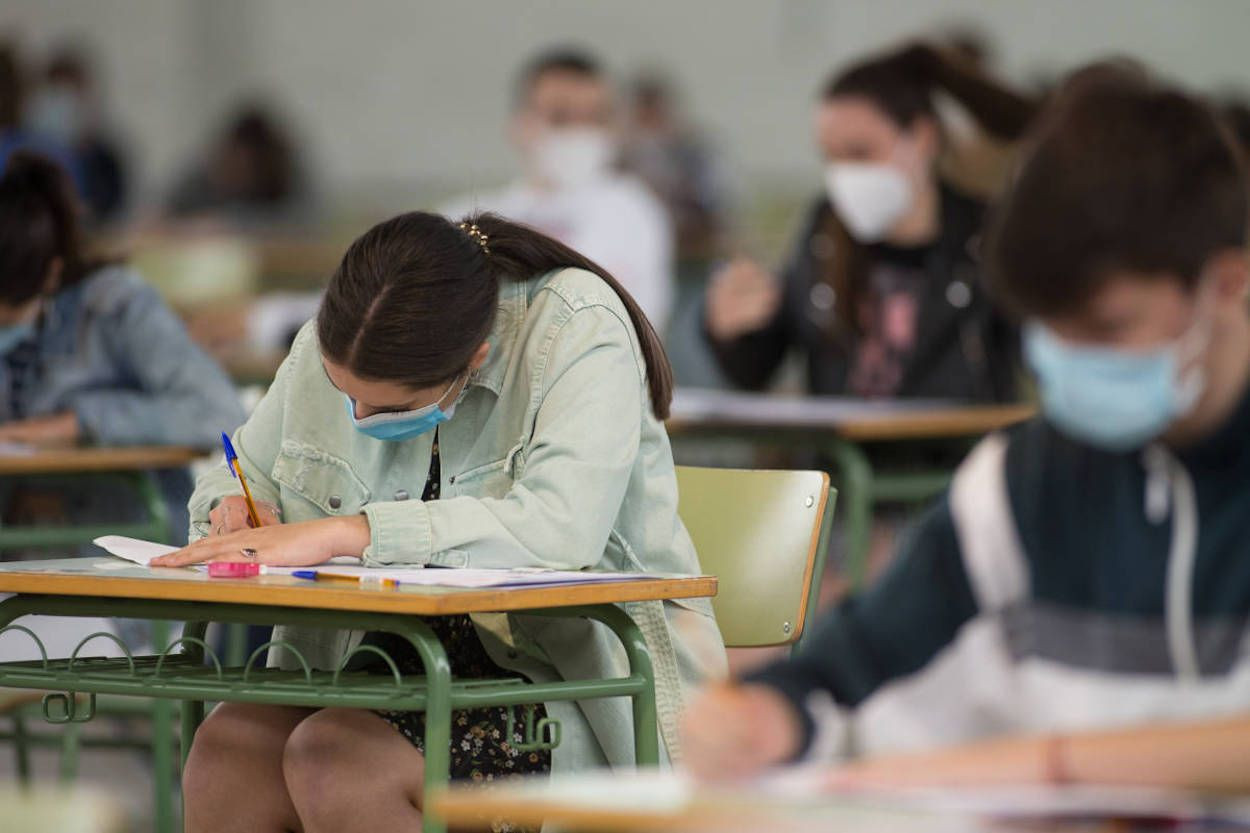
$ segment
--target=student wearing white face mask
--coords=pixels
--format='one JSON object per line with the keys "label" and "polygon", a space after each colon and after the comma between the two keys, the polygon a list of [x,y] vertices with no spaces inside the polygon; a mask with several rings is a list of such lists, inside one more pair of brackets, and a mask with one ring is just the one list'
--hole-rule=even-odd
{"label": "student wearing white face mask", "polygon": [[825,191],[815,203],[779,280],[752,260],[738,259],[714,276],[707,297],[705,328],[721,367],[738,387],[763,389],[789,351],[796,348],[807,358],[808,388],[812,394],[849,394],[872,398],[935,397],[993,401],[1014,397],[1015,334],[994,312],[981,291],[974,247],[985,206],[942,183],[936,171],[943,138],[932,96],[940,90],[956,100],[989,132],[1006,137],[1021,133],[1032,112],[1033,105],[928,47],[915,46],[858,64],[834,77],[825,87],[815,115],[816,140],[825,162]]}
{"label": "student wearing white face mask", "polygon": [[637,301],[659,332],[664,332],[673,294],[673,245],[671,223],[661,203],[640,180],[615,170],[619,150],[611,85],[595,57],[573,50],[554,50],[536,57],[521,71],[517,84],[509,135],[521,158],[522,178],[501,190],[471,193],[442,208],[441,213],[454,218],[473,211],[490,211],[540,230],[604,266],[616,276]]}

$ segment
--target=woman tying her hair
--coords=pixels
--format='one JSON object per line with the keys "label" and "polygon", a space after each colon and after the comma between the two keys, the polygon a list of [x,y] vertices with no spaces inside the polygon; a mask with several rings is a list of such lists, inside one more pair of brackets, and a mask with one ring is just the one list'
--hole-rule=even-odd
{"label": "woman tying her hair", "polygon": [[790,350],[797,347],[806,359],[809,393],[877,398],[930,397],[991,401],[1014,397],[1015,335],[995,313],[981,290],[974,246],[985,207],[941,182],[936,171],[942,142],[934,95],[941,92],[961,105],[986,131],[1000,138],[1018,137],[1031,117],[1033,105],[931,48],[914,46],[849,67],[826,84],[815,117],[816,139],[825,163],[826,192],[816,201],[779,281],[752,260],[738,259],[714,276],[707,297],[705,328],[721,368],[738,387],[763,389]]}
{"label": "woman tying her hair", "polygon": [[[663,422],[672,395],[669,364],[653,328],[613,278],[588,259],[536,231],[484,214],[458,226],[437,215],[416,212],[397,217],[371,229],[350,247],[331,281],[317,319],[300,332],[271,389],[233,441],[255,494],[266,502],[262,527],[251,529],[229,473],[214,471],[201,479],[190,504],[196,543],[161,560],[161,565],[247,560],[283,565],[313,565],[347,554],[370,566],[549,567],[699,573],[697,556],[677,513],[677,485]],[[363,831],[418,828],[421,810],[423,715],[330,708],[321,711],[224,703],[199,728],[184,777],[188,831]],[[509,616],[505,626],[464,617],[432,619],[457,676],[524,675],[535,681],[615,676],[624,672],[616,638],[597,622]],[[629,701],[618,698],[587,704],[552,702],[538,708],[563,723],[563,740],[554,752],[518,752],[501,709],[472,709],[452,715],[452,777],[488,780],[505,775],[633,762]],[[690,685],[725,674],[725,656],[709,603],[696,600],[626,606],[648,638],[656,673],[661,732],[669,756],[675,756],[673,720]],[[352,635],[290,630],[282,635],[322,667],[332,667],[348,650]],[[377,633],[364,639],[385,644],[407,672],[419,670],[420,662]]]}

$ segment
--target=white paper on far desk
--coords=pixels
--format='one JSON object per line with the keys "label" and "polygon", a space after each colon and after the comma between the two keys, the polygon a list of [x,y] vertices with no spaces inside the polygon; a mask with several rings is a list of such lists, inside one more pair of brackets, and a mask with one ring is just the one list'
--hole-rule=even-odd
{"label": "white paper on far desk", "polygon": [[1209,821],[1250,826],[1250,802],[1237,799],[1222,799],[1180,790],[1115,785],[1081,784],[1064,785],[917,786],[912,787],[874,786],[829,787],[829,770],[817,765],[782,768],[746,783],[769,798],[793,802],[826,803],[892,808],[921,813],[963,816],[999,820],[1095,819]]}
{"label": "white paper on far desk", "polygon": [[11,456],[15,457],[30,456],[35,454],[37,450],[34,446],[23,443],[6,441],[0,441],[0,456]]}

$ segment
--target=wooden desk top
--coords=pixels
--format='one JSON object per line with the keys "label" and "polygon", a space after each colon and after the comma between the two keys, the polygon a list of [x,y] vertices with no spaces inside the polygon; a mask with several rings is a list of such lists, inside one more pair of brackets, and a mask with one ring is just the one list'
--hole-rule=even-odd
{"label": "wooden desk top", "polygon": [[207,455],[205,451],[182,446],[134,446],[130,447],[82,447],[58,449],[38,449],[28,453],[8,454],[0,453],[0,476],[113,472],[181,467]]}
{"label": "wooden desk top", "polygon": [[535,829],[546,823],[559,829],[587,833],[641,833],[645,831],[728,831],[732,833],[824,833],[840,830],[874,833],[963,833],[973,830],[988,833],[998,829],[961,814],[918,813],[889,807],[835,803],[811,793],[797,795],[769,794],[757,785],[694,785],[675,776],[656,772],[612,773],[605,771],[584,774],[523,779],[484,788],[474,785],[456,785],[431,797],[430,806],[453,830],[490,830],[492,821],[501,819]]}
{"label": "wooden desk top", "polygon": [[103,557],[0,563],[0,593],[15,593],[230,603],[333,610],[423,615],[518,611],[537,608],[715,596],[717,585],[716,577],[662,577],[615,582],[545,587],[472,589],[413,586],[393,588],[360,588],[337,583],[317,583],[278,574],[245,579],[220,579],[185,568],[145,568],[108,556]]}
{"label": "wooden desk top", "polygon": [[1026,830],[1036,833],[1105,833],[1158,829],[1157,819],[1191,820],[1244,818],[1245,804],[1239,800],[1176,791],[1075,785],[1050,788],[1007,785],[856,790],[833,794],[821,782],[821,773],[814,769],[781,772],[756,781],[715,784],[695,782],[685,776],[651,770],[633,773],[603,770],[575,774],[524,778],[488,786],[460,784],[431,797],[430,808],[455,830],[490,830],[492,821],[500,819],[528,826],[548,825],[580,833],[639,833],[645,831],[728,831],[732,833],[828,833],[835,830],[868,833],[999,833]]}
{"label": "wooden desk top", "polygon": [[937,400],[907,400],[873,401],[844,397],[804,397],[689,389],[679,389],[666,427],[671,435],[710,433],[829,433],[853,441],[890,441],[978,436],[1032,417],[1036,409],[1030,404],[983,405]]}

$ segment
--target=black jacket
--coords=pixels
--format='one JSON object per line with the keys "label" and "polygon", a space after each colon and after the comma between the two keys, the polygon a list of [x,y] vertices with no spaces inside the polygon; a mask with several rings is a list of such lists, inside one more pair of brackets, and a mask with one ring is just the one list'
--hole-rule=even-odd
{"label": "black jacket", "polygon": [[[973,249],[981,228],[985,206],[944,186],[941,191],[941,232],[929,255],[927,269],[932,279],[921,301],[916,345],[899,387],[899,396],[983,401],[1005,401],[1015,399],[1018,340],[1016,329],[995,311],[983,289]],[[763,329],[724,343],[707,336],[720,366],[734,384],[744,389],[763,389],[791,348],[799,348],[807,359],[808,391],[820,395],[844,395],[857,344],[855,336],[832,337],[823,323],[837,311],[819,303],[830,292],[821,280],[822,254],[828,257],[829,237],[822,231],[832,207],[823,196],[810,210],[801,235],[783,272],[784,300],[774,320]]]}

